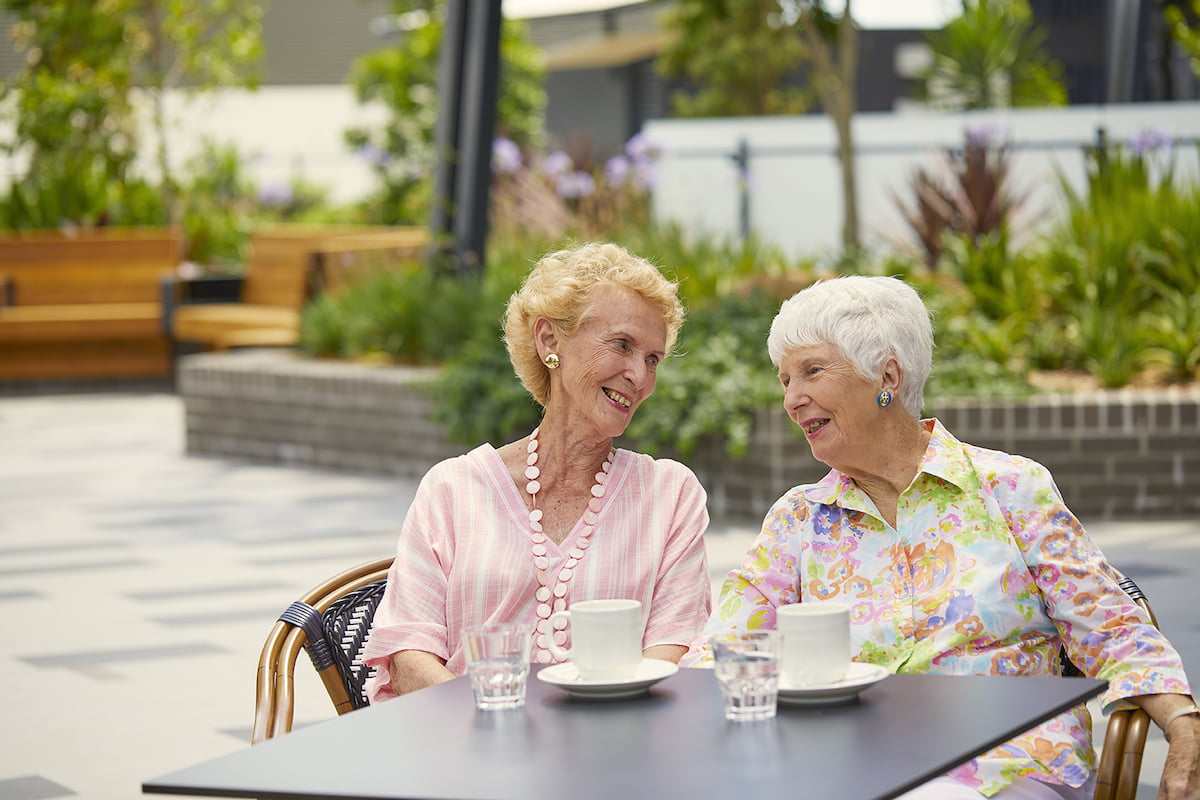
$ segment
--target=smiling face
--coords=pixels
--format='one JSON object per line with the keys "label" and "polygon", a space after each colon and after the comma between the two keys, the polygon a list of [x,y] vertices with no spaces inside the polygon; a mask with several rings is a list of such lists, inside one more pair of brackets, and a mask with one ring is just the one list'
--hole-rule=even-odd
{"label": "smiling face", "polygon": [[873,467],[871,463],[876,456],[873,445],[878,439],[878,427],[882,420],[876,398],[880,390],[889,381],[887,369],[883,379],[871,381],[862,377],[836,346],[829,344],[789,349],[780,360],[779,378],[785,390],[784,405],[789,417],[803,430],[815,458],[832,467],[848,473]]}
{"label": "smiling face", "polygon": [[544,320],[538,322],[539,353],[558,352],[562,366],[553,372],[551,394],[547,412],[566,416],[577,430],[587,426],[599,436],[610,438],[623,433],[635,411],[654,389],[657,369],[666,352],[667,327],[658,308],[632,291],[615,287],[601,287],[595,291],[589,311],[572,337],[558,341]]}

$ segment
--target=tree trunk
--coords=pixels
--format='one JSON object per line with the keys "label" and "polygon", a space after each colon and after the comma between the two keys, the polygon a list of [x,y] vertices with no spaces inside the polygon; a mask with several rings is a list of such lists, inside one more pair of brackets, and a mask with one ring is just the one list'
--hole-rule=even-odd
{"label": "tree trunk", "polygon": [[156,158],[160,172],[161,194],[169,225],[177,224],[179,220],[175,189],[170,166],[165,106],[166,64],[163,42],[162,22],[159,12],[158,0],[144,0],[145,25],[150,41],[149,61],[151,65],[150,73],[147,77],[146,89],[150,92],[152,105],[152,119],[157,139]]}
{"label": "tree trunk", "polygon": [[849,111],[836,114],[834,120],[838,137],[838,156],[841,172],[841,178],[843,209],[843,218],[842,239],[844,250],[850,255],[860,248],[855,155],[852,129],[853,107]]}
{"label": "tree trunk", "polygon": [[855,157],[852,124],[856,108],[856,82],[858,51],[857,31],[851,13],[851,0],[846,0],[845,8],[837,26],[837,53],[833,53],[817,27],[810,13],[801,19],[801,26],[817,76],[817,85],[823,107],[833,120],[838,140],[838,157],[842,179],[842,195],[843,215],[842,240],[845,253],[852,255],[860,249]]}
{"label": "tree trunk", "polygon": [[838,57],[839,81],[840,85],[838,111],[835,116],[839,145],[838,149],[842,178],[844,222],[843,227],[843,246],[848,255],[855,253],[860,249],[860,229],[858,213],[856,170],[856,159],[852,125],[857,103],[856,82],[858,51],[858,37],[851,13],[851,0],[846,0],[843,16],[838,25],[839,50]]}

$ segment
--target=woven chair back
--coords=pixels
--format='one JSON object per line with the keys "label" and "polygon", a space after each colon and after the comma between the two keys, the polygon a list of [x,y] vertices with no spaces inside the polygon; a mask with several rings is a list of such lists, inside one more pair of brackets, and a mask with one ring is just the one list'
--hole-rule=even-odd
{"label": "woven chair back", "polygon": [[353,707],[357,709],[368,705],[365,689],[366,683],[374,673],[374,669],[361,663],[360,658],[377,608],[386,587],[386,579],[380,579],[353,591],[333,602],[323,616],[322,626],[335,663],[340,674]]}

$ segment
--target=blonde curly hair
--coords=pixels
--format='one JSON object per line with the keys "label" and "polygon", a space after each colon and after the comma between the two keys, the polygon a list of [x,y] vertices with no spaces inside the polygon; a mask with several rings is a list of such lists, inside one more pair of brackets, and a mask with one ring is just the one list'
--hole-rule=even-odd
{"label": "blonde curly hair", "polygon": [[557,337],[564,339],[573,336],[591,308],[592,299],[598,287],[615,287],[627,289],[646,299],[660,311],[667,328],[666,350],[671,353],[685,314],[677,290],[677,284],[669,280],[650,262],[613,243],[591,243],[547,254],[532,268],[519,290],[512,295],[507,305],[504,328],[504,340],[515,371],[524,386],[543,408],[549,400],[550,388],[549,371],[538,354],[534,333],[537,320],[544,317],[549,321]]}

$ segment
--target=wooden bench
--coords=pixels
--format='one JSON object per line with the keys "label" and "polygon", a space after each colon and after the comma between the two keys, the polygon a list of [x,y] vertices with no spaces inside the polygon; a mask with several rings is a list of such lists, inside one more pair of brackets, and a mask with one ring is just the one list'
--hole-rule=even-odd
{"label": "wooden bench", "polygon": [[340,288],[347,280],[344,266],[367,253],[404,253],[419,260],[426,238],[423,229],[357,226],[282,226],[262,229],[251,234],[247,261],[236,302],[185,304],[183,286],[165,291],[168,330],[175,341],[197,343],[211,352],[250,346],[293,346],[299,343],[300,318],[304,305],[318,292]]}
{"label": "wooden bench", "polygon": [[319,243],[313,252],[313,286],[315,291],[335,295],[373,272],[421,264],[424,260],[429,241],[428,233],[424,228],[398,227],[366,234],[330,237]]}
{"label": "wooden bench", "polygon": [[176,228],[103,228],[74,231],[14,231],[0,234],[0,381],[62,380],[169,377],[172,370],[170,341],[164,327],[159,282],[176,268],[182,256],[182,233]]}

